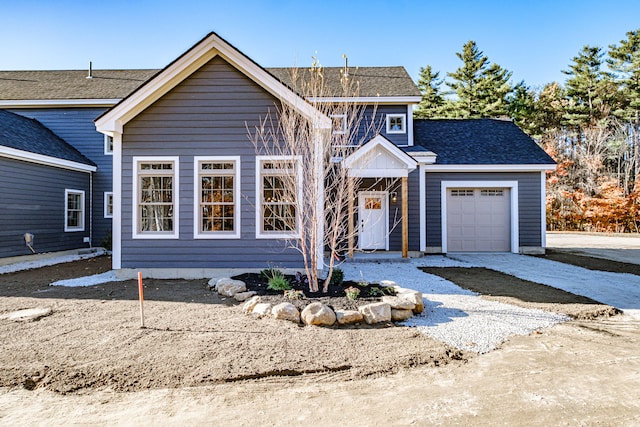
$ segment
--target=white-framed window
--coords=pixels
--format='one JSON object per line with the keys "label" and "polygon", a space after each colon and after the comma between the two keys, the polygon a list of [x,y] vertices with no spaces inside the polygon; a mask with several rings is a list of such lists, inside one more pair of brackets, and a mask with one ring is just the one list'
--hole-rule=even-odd
{"label": "white-framed window", "polygon": [[69,232],[84,231],[85,203],[85,192],[81,190],[65,189],[65,226],[64,228],[65,232]]}
{"label": "white-framed window", "polygon": [[391,134],[402,134],[406,133],[406,114],[386,114],[386,133]]}
{"label": "white-framed window", "polygon": [[194,238],[240,238],[240,156],[210,157],[195,156],[194,161]]}
{"label": "white-framed window", "polygon": [[113,192],[104,192],[104,218],[112,218],[113,216]]}
{"label": "white-framed window", "polygon": [[347,127],[347,119],[346,114],[331,114],[330,116],[332,123],[332,133],[337,135],[341,135],[346,133]]}
{"label": "white-framed window", "polygon": [[104,135],[104,154],[108,155],[112,155],[113,153],[113,137],[106,135]]}
{"label": "white-framed window", "polygon": [[301,163],[299,158],[294,156],[256,156],[256,192],[259,203],[256,214],[256,238],[296,238],[300,232],[299,226],[302,195],[302,182]]}
{"label": "white-framed window", "polygon": [[134,172],[133,187],[133,238],[179,238],[178,228],[179,220],[179,157],[133,157]]}

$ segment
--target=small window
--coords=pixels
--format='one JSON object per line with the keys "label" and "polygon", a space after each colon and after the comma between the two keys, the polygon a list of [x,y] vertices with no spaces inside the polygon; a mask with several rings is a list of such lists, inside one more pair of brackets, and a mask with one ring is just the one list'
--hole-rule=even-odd
{"label": "small window", "polygon": [[65,232],[84,231],[84,203],[85,193],[81,190],[77,190],[65,189]]}
{"label": "small window", "polygon": [[134,211],[134,237],[141,238],[178,238],[178,190],[179,186],[178,179],[178,157],[157,157],[155,158],[134,158],[134,165],[136,173],[134,181],[134,197],[135,202]]}
{"label": "small window", "polygon": [[113,216],[113,192],[105,192],[104,195],[104,218],[112,218]]}
{"label": "small window", "polygon": [[210,158],[196,157],[195,161],[196,178],[194,192],[198,195],[196,200],[195,225],[195,238],[240,238],[240,232],[240,157],[214,157]]}
{"label": "small window", "polygon": [[504,191],[501,189],[485,189],[481,190],[481,196],[488,196],[499,197],[504,195]]}
{"label": "small window", "polygon": [[332,123],[332,133],[336,135],[340,135],[345,134],[347,129],[347,125],[346,114],[334,114],[330,116]]}
{"label": "small window", "polygon": [[259,156],[257,160],[260,204],[258,208],[258,224],[257,237],[266,238],[286,238],[294,236],[299,233],[298,221],[299,205],[302,195],[300,163],[297,159],[289,156],[281,156],[263,159]]}
{"label": "small window", "polygon": [[397,133],[398,134],[402,133],[406,133],[406,114],[388,114],[386,117],[386,132],[389,134]]}
{"label": "small window", "polygon": [[104,137],[104,154],[110,155],[113,154],[113,137],[106,135]]}
{"label": "small window", "polygon": [[452,189],[451,192],[451,196],[454,197],[470,197],[474,196],[474,190],[472,189]]}

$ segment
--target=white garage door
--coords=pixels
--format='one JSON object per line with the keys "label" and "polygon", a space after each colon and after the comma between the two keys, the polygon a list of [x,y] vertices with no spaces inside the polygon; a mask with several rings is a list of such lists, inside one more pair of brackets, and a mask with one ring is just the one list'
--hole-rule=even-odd
{"label": "white garage door", "polygon": [[510,252],[510,196],[508,188],[485,188],[481,189],[461,188],[449,188],[447,192],[447,252]]}

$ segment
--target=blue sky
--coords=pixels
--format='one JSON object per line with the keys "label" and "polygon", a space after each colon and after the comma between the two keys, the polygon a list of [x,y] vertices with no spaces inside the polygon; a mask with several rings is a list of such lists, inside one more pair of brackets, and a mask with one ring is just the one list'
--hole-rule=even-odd
{"label": "blue sky", "polygon": [[403,65],[416,80],[421,66],[430,65],[442,75],[455,70],[461,63],[455,54],[467,40],[474,40],[490,60],[513,72],[512,82],[523,80],[533,87],[553,81],[565,82],[562,72],[585,44],[605,47],[618,43],[628,31],[640,28],[640,2],[636,0],[620,0],[615,2],[546,0],[476,1],[402,1],[333,1],[218,1],[166,0],[151,1],[95,0],[18,1],[0,0],[0,69],[85,69],[92,60],[95,68],[162,68],[210,32],[214,31],[263,66],[309,65],[314,53],[325,66],[342,65],[342,54],[346,53],[352,66]]}

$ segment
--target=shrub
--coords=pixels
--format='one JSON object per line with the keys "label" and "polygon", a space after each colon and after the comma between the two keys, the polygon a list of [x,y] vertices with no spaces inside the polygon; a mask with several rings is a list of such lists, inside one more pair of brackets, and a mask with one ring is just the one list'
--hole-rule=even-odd
{"label": "shrub", "polygon": [[382,296],[385,293],[378,287],[370,287],[369,290],[369,296],[374,297]]}
{"label": "shrub", "polygon": [[345,293],[348,299],[350,300],[354,300],[358,299],[360,292],[361,291],[357,288],[352,286],[353,287],[350,287],[345,289]]}
{"label": "shrub", "polygon": [[332,274],[330,281],[331,286],[332,285],[340,285],[343,283],[344,279],[344,273],[341,269],[337,268],[334,268]]}
{"label": "shrub", "polygon": [[271,290],[282,291],[291,289],[291,286],[288,281],[284,276],[282,272],[278,270],[272,269],[271,276],[268,280],[268,284],[267,288]]}
{"label": "shrub", "polygon": [[274,274],[280,273],[281,272],[277,269],[272,267],[270,267],[266,269],[262,269],[259,274],[261,279],[265,280],[269,281],[268,280],[274,276]]}

